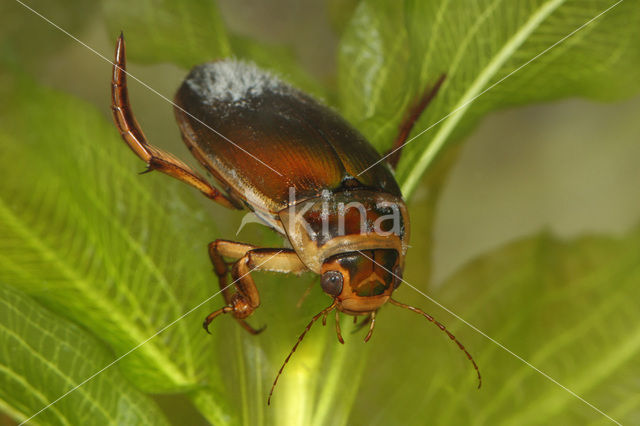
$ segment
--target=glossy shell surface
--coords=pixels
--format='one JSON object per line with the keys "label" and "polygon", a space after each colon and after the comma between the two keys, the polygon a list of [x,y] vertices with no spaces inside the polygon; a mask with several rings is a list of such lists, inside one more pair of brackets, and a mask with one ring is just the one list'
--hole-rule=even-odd
{"label": "glossy shell surface", "polygon": [[367,189],[400,197],[400,190],[386,164],[380,163],[358,177],[360,172],[380,159],[380,155],[361,135],[333,110],[268,73],[246,63],[229,60],[201,64],[191,71],[176,94],[175,100],[180,109],[174,109],[185,142],[195,157],[221,184],[235,200],[256,211],[274,215],[290,204],[290,187],[295,190],[295,202],[317,197],[325,190],[332,191]]}

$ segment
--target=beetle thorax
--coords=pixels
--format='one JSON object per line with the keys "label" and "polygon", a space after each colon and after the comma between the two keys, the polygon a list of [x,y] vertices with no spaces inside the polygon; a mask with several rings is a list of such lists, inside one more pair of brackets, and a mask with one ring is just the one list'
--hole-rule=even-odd
{"label": "beetle thorax", "polygon": [[399,253],[402,263],[408,242],[408,214],[403,200],[392,195],[365,190],[334,192],[325,191],[322,196],[293,203],[279,213],[280,218],[288,238],[300,258],[308,268],[317,273],[321,272],[323,261],[337,254],[375,249],[392,249]]}

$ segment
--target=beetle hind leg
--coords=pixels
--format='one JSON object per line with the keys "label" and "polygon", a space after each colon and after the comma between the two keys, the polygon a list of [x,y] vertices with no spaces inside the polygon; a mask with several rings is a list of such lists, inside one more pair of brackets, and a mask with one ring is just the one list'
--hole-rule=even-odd
{"label": "beetle hind leg", "polygon": [[147,163],[147,172],[157,170],[184,182],[196,188],[209,198],[228,208],[239,208],[235,203],[215,188],[194,170],[171,154],[149,144],[132,111],[129,100],[126,76],[126,62],[124,38],[121,34],[117,42],[112,81],[112,114],[116,125],[123,139],[136,155]]}
{"label": "beetle hind leg", "polygon": [[403,147],[407,141],[412,129],[419,118],[424,111],[435,97],[440,89],[447,75],[442,74],[433,86],[428,86],[412,107],[407,111],[406,115],[399,128],[398,134],[391,149],[386,155],[388,164],[395,169],[400,159]]}

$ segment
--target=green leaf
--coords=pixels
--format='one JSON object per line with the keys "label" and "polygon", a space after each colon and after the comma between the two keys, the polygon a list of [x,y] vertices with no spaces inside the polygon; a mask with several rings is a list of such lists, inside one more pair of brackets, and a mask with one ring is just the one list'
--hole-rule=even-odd
{"label": "green leaf", "polygon": [[[60,52],[60,50],[75,42],[65,34],[59,31],[52,31],[52,27],[35,14],[31,9],[43,15],[70,33],[75,34],[87,26],[89,22],[87,16],[94,16],[96,11],[99,7],[99,3],[76,0],[31,0],[20,3],[16,1],[4,2],[0,5],[0,15],[2,23],[0,27],[0,54],[5,61],[9,57],[11,62],[19,63],[30,71],[34,73],[43,71],[43,63]],[[41,42],[46,39],[46,43]]]}
{"label": "green leaf", "polygon": [[[584,237],[566,242],[546,234],[526,238],[481,256],[461,270],[430,296],[580,396],[623,424],[635,424],[640,414],[640,382],[640,313],[637,302],[640,279],[640,226],[621,239],[606,237]],[[374,379],[365,374],[362,386],[361,400],[377,408],[371,423],[415,424],[433,420],[433,424],[565,424],[610,423],[604,416],[470,328],[433,305],[412,289],[398,291],[397,298],[422,307],[448,326],[472,353],[483,375],[483,387],[477,391],[475,384],[475,372],[462,353],[436,328],[415,314],[395,312],[396,322],[380,321],[378,333],[389,336],[388,344],[394,346],[396,368],[376,370]],[[389,355],[385,348],[375,348],[369,366],[381,365]],[[370,413],[356,400],[353,419],[370,418]],[[398,386],[399,381],[411,381],[405,386]]]}
{"label": "green leaf", "polygon": [[213,339],[201,330],[202,319],[220,299],[204,305],[154,338],[156,333],[215,293],[217,288],[206,252],[206,242],[215,238],[213,223],[187,186],[160,175],[137,176],[143,165],[123,144],[115,128],[90,106],[67,96],[43,89],[24,77],[9,76],[0,119],[0,155],[4,177],[0,183],[0,280],[20,288],[54,311],[82,325],[112,348],[116,356],[124,354],[147,339],[152,339],[118,362],[124,373],[138,388],[148,392],[187,392],[199,401],[212,400],[201,408],[211,421],[218,423],[228,419],[221,387]]}
{"label": "green leaf", "polygon": [[234,36],[231,39],[234,54],[241,58],[249,59],[262,68],[271,70],[286,81],[296,87],[321,99],[327,97],[327,91],[320,83],[307,72],[302,69],[293,51],[285,46],[263,43],[246,37]]}
{"label": "green leaf", "polygon": [[332,27],[336,33],[341,34],[347,26],[360,0],[326,0],[327,14]]}
{"label": "green leaf", "polygon": [[115,41],[115,37],[123,30],[126,40],[133,40],[127,46],[128,56],[135,61],[147,63],[170,62],[189,69],[197,64],[231,55],[230,44],[216,3],[212,1],[200,1],[178,2],[167,0],[152,0],[141,2],[134,2],[123,0],[103,2],[110,34]]}
{"label": "green leaf", "polygon": [[[326,328],[320,322],[315,324],[291,359],[279,380],[270,406],[265,405],[271,385],[279,369],[298,337],[313,315],[329,305],[331,301],[319,288],[316,277],[271,277],[256,273],[256,281],[260,279],[261,308],[252,315],[251,322],[257,324],[268,324],[265,332],[258,336],[251,336],[234,324],[225,323],[220,329],[225,335],[230,334],[226,341],[226,351],[232,354],[227,366],[228,371],[227,384],[245,423],[255,425],[269,424],[332,425],[346,425],[356,397],[359,391],[360,379],[365,371],[368,352],[371,346],[362,341],[363,336],[351,334],[353,329],[352,318],[342,315],[342,332],[347,343],[343,345],[338,344],[331,314]],[[304,297],[305,287],[310,284],[314,285],[310,295]]]}
{"label": "green leaf", "polygon": [[[32,416],[48,404],[75,387],[111,362],[112,357],[99,342],[75,325],[55,315],[38,305],[35,301],[0,283],[0,407],[18,421],[23,421]],[[79,387],[58,403],[34,418],[34,424],[62,425],[83,424],[119,424],[160,425],[167,424],[165,418],[154,402],[133,387],[122,375],[116,366],[102,372],[92,380]]]}
{"label": "green leaf", "polygon": [[[206,200],[185,186],[155,173],[137,177],[144,165],[125,148],[112,126],[86,104],[34,85],[32,81],[14,77],[0,84],[0,163],[4,173],[0,186],[0,279],[24,290],[44,305],[86,329],[120,356],[218,290],[206,253],[206,243],[214,238],[231,237],[238,224],[217,207],[213,216],[207,214]],[[486,380],[482,391],[476,393],[468,361],[441,333],[413,314],[383,308],[373,340],[366,345],[343,324],[346,345],[337,344],[333,327],[315,325],[285,370],[269,408],[265,403],[272,379],[311,315],[330,303],[317,286],[298,308],[309,278],[257,275],[263,305],[250,319],[255,326],[269,324],[261,336],[249,336],[229,318],[216,319],[213,339],[200,329],[203,316],[221,304],[220,297],[197,310],[120,361],[123,375],[143,391],[186,393],[212,424],[327,424],[411,422],[472,423],[479,412],[485,423],[537,420],[531,412],[540,410],[549,419],[601,419],[517,362],[463,326],[451,327],[477,358]],[[408,104],[460,50],[458,68],[426,117],[439,119],[436,113],[456,104],[498,51],[485,37],[471,38],[466,46],[459,45],[459,34],[486,34],[489,22],[499,44],[511,38],[541,2],[495,2],[478,26],[471,25],[488,2],[405,2],[363,2],[351,16],[341,51],[341,102],[346,114],[382,149],[387,147]],[[565,359],[563,349],[551,361],[534,351],[551,338],[547,331],[560,329],[584,313],[546,306],[554,297],[569,304],[583,286],[551,268],[555,251],[545,258],[515,246],[500,253],[501,257],[434,294],[437,298],[526,357],[536,355],[541,367],[582,392],[605,410],[622,401],[613,416],[634,419],[637,405],[627,394],[639,392],[630,385],[610,400],[599,395],[610,389],[581,382],[578,372],[567,367],[581,352]],[[208,2],[188,2],[176,6],[163,1],[134,4],[118,1],[108,9],[111,40],[124,28],[132,62],[173,62],[185,68],[233,52],[275,70],[307,90],[316,91],[295,68],[295,62],[287,50],[242,38],[220,34],[219,20],[213,19],[213,30],[199,24],[218,14]],[[632,94],[638,71],[626,65],[637,60],[625,39],[609,50],[624,53],[615,65],[625,72],[617,81],[594,82],[596,69],[587,53],[580,63],[578,53],[589,49],[585,40],[594,40],[600,54],[602,24],[598,23],[559,55],[548,54],[553,61],[524,80],[513,80],[518,73],[484,96],[510,89],[498,99],[482,105],[482,97],[442,136],[447,143],[463,135],[481,114],[506,105],[584,93],[603,98],[620,96],[618,85]],[[596,271],[629,258],[638,248],[602,239],[593,240],[595,260],[584,268]],[[553,11],[516,52],[537,53],[557,40],[540,29],[567,26],[571,21]],[[485,88],[530,58],[515,53],[488,82]],[[281,239],[264,230],[238,240],[279,247]],[[568,2],[556,10],[580,14],[605,2]],[[425,144],[400,167],[417,180],[420,155],[429,145]],[[435,27],[423,19],[428,6],[440,7],[441,22]],[[589,339],[581,337],[582,348],[588,353],[587,368],[598,367]],[[77,73],[65,64],[64,71],[103,86],[105,77]],[[397,298],[424,306],[424,299],[404,289]],[[414,231],[430,227],[423,215],[412,212]],[[606,300],[608,277],[603,271],[596,297]],[[549,69],[558,82],[553,91],[539,75]],[[560,262],[574,250],[547,238],[550,247],[560,246]],[[445,49],[431,49],[431,34],[436,32]],[[599,59],[603,76],[613,75],[610,63]],[[614,360],[636,353],[633,346],[615,354]],[[601,315],[609,314],[596,300],[586,299]],[[553,291],[565,283],[573,283],[567,294]],[[622,298],[633,300],[635,294],[626,284]],[[633,35],[634,27],[619,24],[617,30]],[[527,375],[509,383],[513,371]],[[556,286],[538,286],[552,276]],[[571,66],[586,63],[581,75]],[[424,46],[429,46],[431,57],[424,58]],[[511,393],[497,393],[503,384]],[[106,91],[100,105],[108,105]],[[602,347],[616,349],[606,340]],[[144,126],[152,133],[153,121]],[[581,83],[585,93],[575,91]]]}
{"label": "green leaf", "polygon": [[[381,0],[360,3],[341,42],[339,62],[339,75],[341,107],[347,117],[382,151],[389,149],[405,112],[425,88],[435,82],[442,73],[447,76],[439,94],[415,125],[412,136],[432,126],[428,131],[406,146],[396,175],[406,196],[413,191],[421,176],[443,149],[466,133],[482,116],[493,110],[509,106],[576,96],[607,100],[629,96],[640,89],[640,45],[634,42],[640,35],[640,26],[627,23],[640,21],[640,5],[636,2],[624,1],[590,24],[510,76],[517,69],[614,4],[612,0],[545,0],[509,2],[497,0],[482,0],[475,2],[406,0],[401,8],[397,2]],[[483,92],[507,76],[505,80],[487,92]]]}
{"label": "green leaf", "polygon": [[109,31],[114,37],[122,30],[127,41],[127,55],[130,60],[145,63],[169,62],[188,69],[205,62],[232,56],[253,61],[261,67],[271,70],[298,87],[320,97],[326,97],[325,90],[318,81],[300,66],[292,50],[284,46],[265,43],[245,37],[227,34],[222,18],[215,2],[207,0],[197,0],[186,2],[174,2],[159,0],[132,3],[124,0],[104,2]]}

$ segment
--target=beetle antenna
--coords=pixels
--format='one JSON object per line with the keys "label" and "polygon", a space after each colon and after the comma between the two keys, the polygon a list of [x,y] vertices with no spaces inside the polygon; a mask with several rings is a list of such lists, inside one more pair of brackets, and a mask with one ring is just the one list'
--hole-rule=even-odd
{"label": "beetle antenna", "polygon": [[369,317],[370,319],[370,327],[367,335],[366,336],[364,340],[364,342],[368,342],[372,335],[373,329],[374,331],[375,321],[376,311],[372,311]]}
{"label": "beetle antenna", "polygon": [[482,381],[480,372],[478,367],[472,356],[462,344],[452,333],[447,330],[445,326],[436,320],[431,316],[422,310],[412,306],[401,303],[395,300],[390,298],[389,300],[392,304],[412,311],[418,314],[422,315],[428,320],[436,325],[439,329],[447,334],[451,340],[453,340],[458,346],[466,355],[469,360],[473,365],[477,373],[478,381],[478,389],[481,387]]}
{"label": "beetle antenna", "polygon": [[324,309],[313,317],[310,322],[309,322],[286,358],[277,375],[274,381],[269,394],[268,401],[268,405],[270,405],[271,398],[278,380],[291,357],[296,350],[298,346],[312,326],[320,317],[325,315],[335,309],[337,305],[337,299],[335,299],[331,305]]}
{"label": "beetle antenna", "polygon": [[338,341],[342,344],[344,344],[344,340],[341,333],[339,318],[339,312],[337,309],[335,312],[335,318],[336,330]]}

